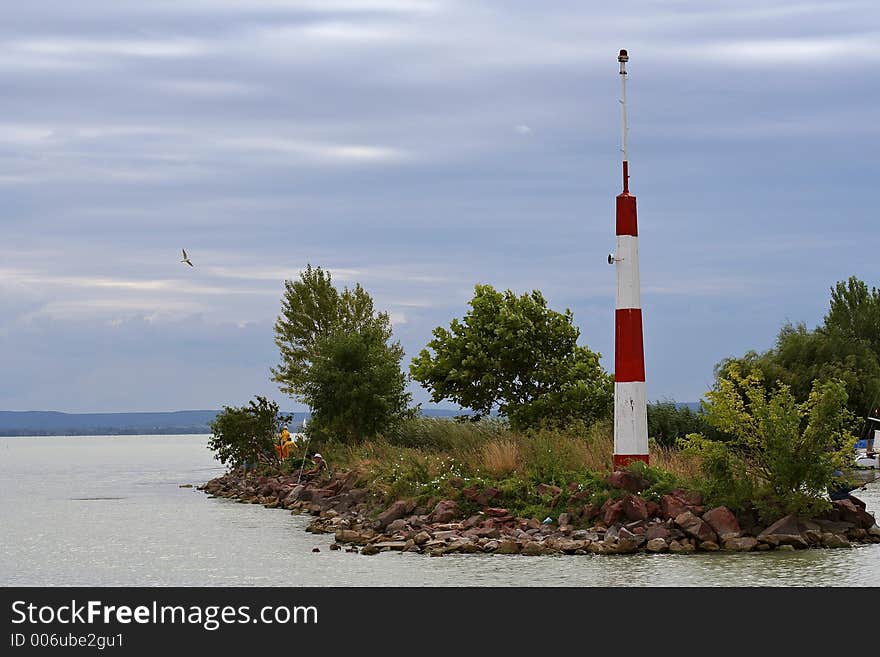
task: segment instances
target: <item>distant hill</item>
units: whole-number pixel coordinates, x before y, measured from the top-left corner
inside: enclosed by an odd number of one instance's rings
[[[215,418],[220,410],[187,410],[171,412],[116,413],[66,413],[51,411],[0,411],[0,436],[80,435],[203,434],[210,433],[209,423]],[[429,417],[451,417],[468,413],[461,410],[435,407],[422,409],[422,415]],[[286,411],[294,417],[294,428],[300,426],[307,413]],[[678,407],[687,407],[695,412],[699,410],[699,402],[677,403]]]
[[[210,433],[209,423],[215,418],[220,410],[185,410],[187,411],[132,413],[66,413],[51,411],[0,411],[0,436],[77,435],[128,435],[151,434],[203,434]],[[423,410],[423,415],[433,417],[451,417],[462,412],[452,409],[431,408]],[[286,412],[294,416],[294,425],[299,426],[307,412]]]

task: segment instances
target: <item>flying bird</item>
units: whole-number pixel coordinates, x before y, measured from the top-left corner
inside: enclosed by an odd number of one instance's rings
[[[181,261],[183,263],[185,263],[192,267],[194,267],[193,263],[191,261],[187,255],[185,249],[182,249],[182,253],[183,257]]]

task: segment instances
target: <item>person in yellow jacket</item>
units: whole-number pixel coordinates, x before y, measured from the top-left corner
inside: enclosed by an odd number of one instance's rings
[[[282,429],[280,436],[280,444],[275,447],[276,453],[281,460],[286,459],[289,455],[290,446],[292,442],[291,435],[286,424]]]

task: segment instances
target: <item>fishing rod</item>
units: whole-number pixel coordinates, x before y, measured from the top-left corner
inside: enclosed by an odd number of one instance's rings
[[[306,439],[307,437],[304,453],[301,459],[301,466],[297,481],[297,486],[300,483],[304,468],[305,461],[308,451],[308,447],[310,440],[310,435],[306,433]],[[306,424],[306,420],[304,416],[302,427],[304,431]]]

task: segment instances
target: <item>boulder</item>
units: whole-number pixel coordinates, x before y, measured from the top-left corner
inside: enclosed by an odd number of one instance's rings
[[[536,488],[536,493],[540,496],[549,496],[554,497],[560,494],[563,490],[558,486],[544,483],[540,483]]]
[[[509,515],[509,511],[505,508],[495,507],[490,507],[485,510],[486,515],[493,517],[504,517]]]
[[[855,527],[854,523],[821,519],[817,519],[815,522],[819,527],[822,532],[840,534],[844,534]]]
[[[498,554],[517,554],[520,552],[520,548],[519,544],[515,541],[511,540],[503,540],[499,542],[497,547],[495,551]]]
[[[413,538],[414,543],[417,545],[422,545],[426,543],[431,539],[431,535],[425,531],[419,531]]]
[[[715,542],[717,538],[714,531],[707,523],[690,511],[686,511],[675,517],[675,524],[686,534],[692,537],[698,542],[710,541]]]
[[[874,516],[865,510],[864,503],[857,504],[853,497],[849,499],[832,501],[832,504],[839,515],[841,521],[853,523],[856,526],[867,530],[875,524]]]
[[[845,537],[837,534],[829,533],[823,533],[821,537],[821,543],[824,547],[828,548],[851,547],[851,545]]]
[[[646,547],[647,551],[654,553],[664,552],[669,549],[667,542],[662,538],[653,538],[647,542]]]
[[[401,500],[395,502],[378,516],[377,523],[380,528],[384,528],[394,521],[402,518],[408,514],[407,503]]]
[[[695,547],[693,543],[689,541],[685,540],[681,542],[674,540],[669,544],[669,551],[673,553],[689,553],[695,551]]]
[[[624,527],[619,529],[617,537],[619,543],[621,541],[626,541],[635,543],[638,548],[647,541],[646,537],[642,534],[635,534]]]
[[[756,548],[758,544],[758,540],[753,537],[734,537],[723,540],[723,549],[730,551],[750,551]]]
[[[623,500],[608,499],[602,506],[600,510],[603,521],[607,527],[608,526],[612,525],[620,520],[624,514],[624,505]]]
[[[457,502],[453,500],[441,500],[437,504],[432,512],[429,516],[428,521],[435,523],[447,523],[451,521],[459,515],[459,508]]]
[[[648,526],[645,532],[646,538],[650,541],[659,538],[665,540],[663,541],[670,539],[671,533],[665,524],[653,524]]]
[[[561,513],[558,518],[557,522],[560,527],[566,526],[571,524],[571,517],[569,513]]]
[[[464,529],[468,529],[479,526],[484,520],[484,516],[477,514],[470,517],[461,523]]]
[[[821,545],[822,541],[822,532],[819,530],[810,529],[803,531],[802,535],[809,545],[813,546],[817,545]]]
[[[614,488],[625,490],[631,493],[637,493],[648,488],[650,484],[644,477],[625,471],[613,471],[606,480],[608,485]]]
[[[285,504],[291,503],[300,499],[301,494],[305,488],[302,484],[298,484],[291,489],[289,493],[285,496],[284,501]]]
[[[592,503],[588,503],[583,506],[581,512],[581,517],[584,521],[588,522],[600,514],[601,507],[599,505]]]
[[[385,528],[385,532],[390,534],[398,532],[406,531],[409,527],[407,522],[403,518],[399,518],[389,523]]]
[[[619,538],[611,551],[614,554],[630,554],[636,552],[644,541],[644,537],[640,537],[641,540],[624,537]]]
[[[712,541],[704,541],[699,544],[699,549],[705,551],[718,551],[720,548],[716,542]]]
[[[450,544],[446,552],[471,553],[482,552],[482,548],[477,544],[466,539],[459,539]]]
[[[363,544],[369,541],[371,537],[370,535],[366,535],[359,531],[342,529],[336,532],[335,535],[335,539],[337,543],[350,543]]]
[[[761,541],[772,546],[789,545],[799,548],[804,548],[808,547],[808,542],[802,535],[802,527],[797,516],[793,514],[789,514],[772,524],[759,534],[757,538]]]
[[[378,554],[381,550],[373,544],[367,544],[360,550],[360,554],[365,555],[371,555]]]
[[[729,509],[723,506],[719,506],[712,509],[703,514],[702,519],[712,528],[722,541],[729,538],[735,538],[741,536],[741,529],[736,517]]]
[[[582,540],[564,539],[559,541],[558,545],[558,549],[567,554],[573,554],[580,553],[586,550],[590,542],[587,540]]]
[[[638,496],[630,494],[623,498],[623,512],[627,518],[634,521],[645,520],[649,518],[650,514],[645,500]]]
[[[661,497],[660,512],[662,517],[672,519],[688,511],[688,507],[684,502],[684,501],[672,494],[667,494]]]
[[[530,541],[523,546],[520,553],[527,556],[538,556],[542,555],[546,553],[546,549],[540,542],[534,541]]]
[[[405,541],[383,541],[372,544],[375,548],[381,550],[390,550],[401,551],[408,547],[407,542]]]

